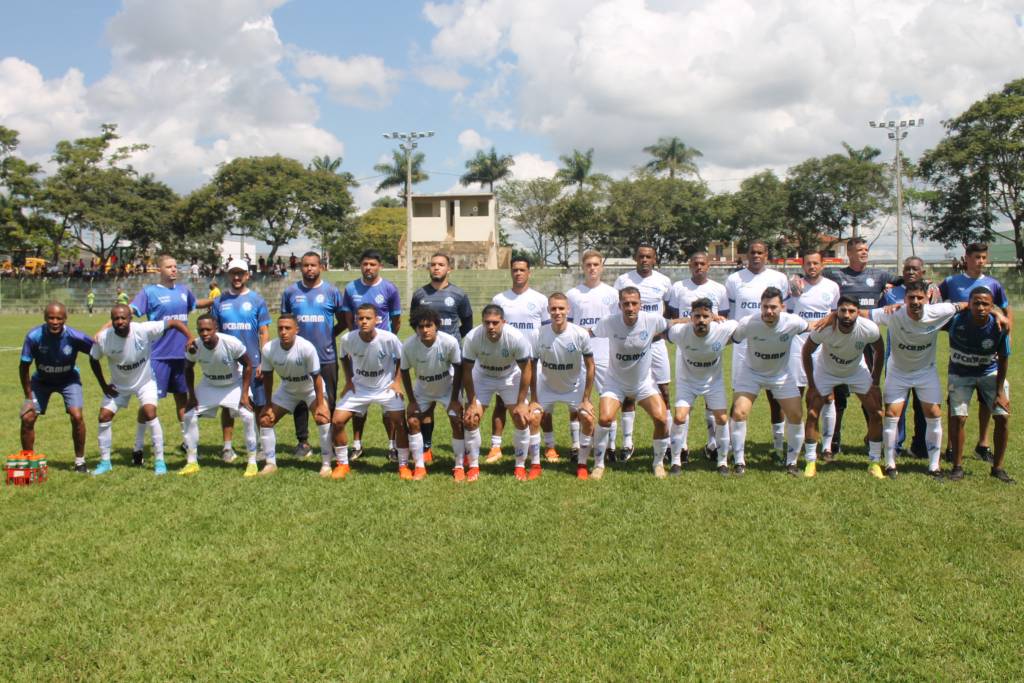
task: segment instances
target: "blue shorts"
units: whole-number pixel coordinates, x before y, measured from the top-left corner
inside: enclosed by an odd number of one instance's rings
[[[32,378],[30,385],[36,411],[40,415],[45,415],[50,397],[54,393],[60,393],[63,398],[66,410],[70,408],[82,408],[84,403],[82,386],[80,382],[72,382],[62,385],[50,385]]]
[[[159,398],[165,398],[168,393],[177,394],[188,394],[185,372],[185,359],[151,359],[151,364],[156,380]]]
[[[250,392],[254,406],[260,407],[267,405],[265,390],[262,381],[258,381],[254,376],[251,381]]]

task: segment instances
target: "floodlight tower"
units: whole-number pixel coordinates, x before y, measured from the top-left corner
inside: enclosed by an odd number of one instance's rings
[[[902,243],[902,221],[903,201],[902,178],[902,159],[900,147],[900,142],[908,136],[908,128],[924,126],[924,118],[917,119],[878,121],[869,121],[869,127],[887,131],[888,140],[895,142],[895,158],[894,163],[895,173],[896,213],[896,249],[897,271],[902,267],[903,258]]]
[[[413,211],[412,194],[412,177],[411,173],[412,151],[418,147],[417,139],[434,137],[434,131],[419,132],[415,131],[405,133],[395,132],[382,134],[385,139],[400,141],[399,146],[405,153],[406,163],[406,203],[407,225],[405,244],[406,272],[406,283],[404,305],[410,307],[413,293],[413,259],[412,236]]]

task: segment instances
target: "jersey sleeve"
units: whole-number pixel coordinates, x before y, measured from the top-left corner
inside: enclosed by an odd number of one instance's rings
[[[948,275],[939,285],[939,290],[943,301],[948,301],[950,298],[950,278]]]
[[[282,292],[280,304],[280,311],[282,314],[287,313],[292,313],[291,300],[289,289],[287,289]]]
[[[542,325],[549,324],[551,323],[550,313],[549,313],[547,300],[545,296],[545,300],[541,312],[541,319]]]
[[[881,336],[880,330],[877,324],[869,320],[865,320],[866,326],[869,332],[867,343],[871,344],[880,340]]]
[[[408,353],[408,347],[403,344],[400,356],[400,370],[407,370],[411,369],[412,365],[411,360]],[[410,342],[412,339],[410,337]]]
[[[656,316],[654,319],[654,329],[652,330],[652,334],[656,335],[666,331],[668,326],[668,320],[662,316]]]
[[[245,345],[241,341],[234,337],[227,335],[221,338],[230,340],[228,343],[228,347],[231,357],[238,362],[247,352]]]
[[[451,347],[449,353],[449,359],[452,365],[460,365],[462,362],[462,350],[457,340],[453,336]]]
[[[186,361],[195,364],[198,360],[198,348],[194,351],[186,349],[184,356]]]
[[[809,335],[809,340],[820,345],[827,340],[832,329],[831,327],[827,327],[817,330],[812,330]]]
[[[580,340],[579,344],[581,351],[584,356],[592,356],[593,352],[591,340],[589,335],[586,331],[581,329]]]
[[[1009,308],[1009,299],[1005,289],[1002,284],[996,281],[993,284],[994,301],[1000,308],[1005,309]]]
[[[344,312],[354,313],[355,305],[349,288],[347,285],[343,292],[341,310]]]
[[[1008,358],[1011,354],[1010,336],[1008,332],[1002,332],[997,344],[997,348],[1001,355]]]
[[[103,357],[103,343],[106,337],[106,330],[105,330],[98,335],[98,342],[93,345],[89,353],[90,357],[96,360],[101,360]]]
[[[598,321],[596,325],[592,329],[593,337],[607,338],[609,335],[609,321],[614,318],[606,317]]]
[[[394,285],[391,286],[388,297],[389,317],[393,318],[401,315],[401,303],[399,291]]]
[[[727,278],[725,285],[725,298],[728,303],[727,309],[732,312],[736,301],[735,280],[731,276]]]
[[[33,339],[31,332],[26,335],[23,344],[21,354],[21,362],[26,363],[31,363],[34,359],[34,354],[37,344]]]
[[[471,328],[473,314],[472,307],[469,296],[464,293],[459,297],[458,306],[458,313],[460,320],[464,322],[468,321]]]
[[[533,357],[534,354],[532,345],[530,342],[525,336],[520,334],[516,340],[514,349],[517,362],[527,360]]]
[[[141,329],[142,334],[152,341],[155,341],[162,337],[167,328],[166,321],[149,321],[137,324]]]
[[[269,326],[272,322],[266,302],[261,298],[257,313],[257,327]]]
[[[935,322],[940,325],[944,325],[956,315],[959,311],[958,307],[952,303],[941,303],[928,306],[935,318]]]
[[[738,323],[735,330],[733,332],[732,336],[735,341],[742,341],[746,339],[748,325],[751,320],[755,319],[755,317],[751,316]]]
[[[678,346],[685,329],[683,324],[679,323],[670,327],[667,332],[667,337],[670,342]]]
[[[93,339],[79,330],[68,328],[66,328],[69,334],[70,341],[72,348],[81,353],[89,353],[94,345]]]
[[[197,300],[194,294],[190,288],[186,288],[187,296],[187,308],[188,312],[195,310],[197,306]]]
[[[621,275],[617,277],[613,285],[616,290],[620,290],[624,288],[627,284],[627,280],[625,279],[625,275]]]
[[[144,288],[139,291],[131,302],[130,306],[135,316],[139,317],[147,315],[149,311],[149,300],[146,289]]]
[[[345,358],[350,356],[347,342],[350,332],[345,332],[336,342],[337,353],[340,358]]]
[[[874,308],[869,313],[869,319],[877,325],[883,325],[887,326],[890,324],[891,314],[887,313],[883,308]]]
[[[263,372],[273,372],[273,367],[270,358],[270,353],[271,343],[267,342],[261,349],[261,368]]]
[[[310,375],[316,375],[320,373],[321,369],[318,355],[315,348],[310,344],[306,349],[306,366]]]
[[[464,360],[475,362],[477,356],[475,348],[476,337],[477,335],[472,332],[465,338],[462,351],[462,356]]]

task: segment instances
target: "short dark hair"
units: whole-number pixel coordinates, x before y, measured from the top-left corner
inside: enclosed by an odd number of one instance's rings
[[[655,252],[655,256],[657,257],[657,250],[655,246],[651,243],[646,241],[642,241],[637,244],[634,249],[634,258],[641,248],[648,248]]]
[[[567,295],[560,291],[556,291],[551,294],[547,297],[549,301],[552,299],[556,299],[568,301]]]
[[[837,301],[836,307],[846,304],[850,304],[859,309],[859,301],[853,297],[849,295],[841,295]]]
[[[768,286],[763,292],[760,298],[762,302],[773,298],[777,298],[781,301],[783,301],[783,295],[780,289],[772,286]]]
[[[205,320],[212,321],[216,326],[216,318],[212,314],[207,312],[202,314],[197,317],[196,322],[197,328],[199,323]]]
[[[915,261],[920,263],[923,270],[925,263],[922,257],[916,256],[910,256],[904,259],[904,265],[911,261]]]
[[[487,305],[482,309],[481,318],[488,316],[488,315],[497,314],[500,318],[504,319],[504,309],[500,305],[491,303]]]
[[[357,312],[361,310],[372,310],[374,313],[374,315],[378,315],[377,308],[371,303],[367,302],[359,305],[356,310]]]
[[[619,300],[621,301],[624,295],[629,294],[634,294],[640,297],[640,292],[638,288],[633,286],[627,286],[619,291]]]
[[[532,268],[530,258],[524,255],[520,255],[518,256],[513,256],[510,261],[510,269],[518,262],[525,263],[528,270]]]
[[[969,244],[965,248],[965,254],[968,255],[976,253],[986,253],[990,250],[988,244],[978,242],[974,242]]]
[[[285,320],[289,320],[293,321],[298,326],[298,320],[296,315],[292,313],[282,313],[279,315],[278,322]]]
[[[378,261],[380,263],[384,262],[379,251],[375,249],[365,249],[361,254],[359,259],[360,263],[365,260],[369,259]]]
[[[759,244],[763,246],[766,252],[766,253],[770,251],[768,243],[766,240],[760,238],[756,238],[747,243],[745,251],[747,254],[754,246]]]
[[[866,239],[858,236],[859,237],[853,237],[847,240],[846,245],[848,250],[857,246],[868,243]]]
[[[424,306],[420,306],[413,310],[411,314],[410,321],[413,328],[418,328],[422,322],[432,322],[435,327],[440,327],[440,317],[437,311],[431,308]]]
[[[823,255],[823,253],[820,247],[810,247],[800,252],[800,257],[801,259],[805,258],[810,255],[814,254]]]
[[[317,259],[318,263],[322,261],[321,256],[318,252],[312,251],[308,251],[303,253],[301,258],[304,259],[307,257],[314,257]]]
[[[451,260],[450,256],[446,253],[442,252],[436,252],[431,255],[431,260],[438,257],[441,257],[445,259],[449,267],[451,266]]]
[[[974,288],[970,291],[969,298],[970,299],[974,298],[977,295],[982,295],[989,296],[994,302],[994,293],[989,287],[985,286],[979,286]]]
[[[691,311],[699,309],[706,309],[712,311],[714,310],[714,306],[711,300],[707,297],[702,297],[695,300],[691,303]]]
[[[922,292],[927,294],[929,286],[924,280],[916,280],[916,281],[905,284],[905,294],[908,294],[913,291],[916,292]]]
[[[708,257],[708,251],[701,249],[692,252],[687,255],[687,261],[691,260],[696,257],[701,256]]]

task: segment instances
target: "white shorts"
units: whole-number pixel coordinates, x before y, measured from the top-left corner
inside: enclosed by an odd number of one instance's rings
[[[660,394],[659,388],[652,377],[649,376],[643,379],[639,387],[629,388],[624,388],[615,383],[614,380],[609,380],[600,394],[601,398],[613,398],[621,404],[628,398],[632,398],[638,402],[656,394]]]
[[[733,388],[734,393],[747,393],[755,396],[762,390],[771,391],[775,399],[781,399],[798,398],[800,395],[798,387],[789,374],[788,368],[784,368],[781,372],[773,376],[765,375],[752,370],[744,363],[739,376],[734,377]]]
[[[416,405],[417,410],[421,413],[426,413],[432,404],[437,403],[447,410],[446,406],[450,403],[451,397],[451,385],[449,384],[447,391],[436,394],[425,392],[423,387],[414,384],[414,394],[411,401]]]
[[[978,392],[980,401],[984,402],[990,409],[994,415],[1008,415],[1007,411],[995,405],[995,400],[997,393],[997,373],[993,373],[981,376],[961,376],[953,374],[948,375],[949,398],[951,414],[958,417],[965,417],[969,415],[969,407],[975,388]],[[1004,392],[1009,399],[1010,393],[1010,388],[1008,380],[1004,380]]]
[[[584,397],[584,392],[585,384],[581,381],[574,391],[565,393],[557,393],[549,389],[544,382],[539,380],[537,386],[537,398],[545,413],[552,413],[556,403],[562,403],[566,405],[573,411],[577,410]]]
[[[403,400],[394,390],[389,388],[382,390],[370,390],[356,386],[354,391],[350,391],[341,396],[336,404],[335,411],[345,411],[362,415],[367,413],[370,406],[379,404],[384,412],[404,412],[405,406]]]
[[[850,376],[840,377],[828,372],[816,358],[813,367],[815,385],[818,392],[823,397],[833,392],[836,386],[847,385],[850,391],[856,394],[865,394],[870,390],[872,383],[871,373],[865,365],[859,365],[854,373]]]
[[[241,396],[241,382],[232,385],[220,386],[207,384],[204,379],[196,388],[196,394],[198,405],[195,410],[197,415],[201,417],[214,417],[220,407],[231,409],[232,413],[237,413]]]
[[[506,407],[510,408],[516,405],[518,397],[521,375],[521,371],[517,366],[511,374],[503,378],[495,378],[476,373],[474,367],[473,381],[477,399],[481,406],[486,409],[495,395],[500,396]]]
[[[803,341],[799,336],[794,339],[790,349],[789,370],[790,376],[794,378],[798,387],[802,388],[806,388],[808,383],[802,360]],[[812,355],[812,359],[816,361],[821,353],[821,346],[819,345]]]
[[[731,382],[734,387],[741,373],[740,369],[744,366],[746,353],[747,344],[746,339],[737,343],[731,344],[732,351],[731,372]]]
[[[652,343],[651,348],[651,372],[654,382],[659,385],[671,383],[671,368],[667,346],[665,340],[661,339]]]
[[[887,405],[895,403],[904,402],[911,389],[915,390],[918,398],[922,403],[942,404],[942,392],[936,366],[931,366],[915,372],[907,374],[893,368],[891,364],[886,366],[885,382],[883,396],[884,403]]]
[[[703,396],[706,409],[711,410],[725,410],[728,406],[724,379],[720,371],[707,382],[693,382],[677,375],[675,386],[675,392],[676,396],[675,407],[692,407],[698,397]]]
[[[603,390],[608,380],[608,358],[599,359],[595,356],[595,370],[594,385],[599,395]],[[585,368],[581,375],[581,381],[585,383]]]
[[[295,407],[302,401],[308,406],[312,407],[316,397],[315,390],[311,388],[308,393],[302,394],[297,394],[290,391],[285,388],[286,385],[282,385],[275,390],[271,398],[271,403],[280,407],[289,413],[294,412]]]
[[[158,406],[158,391],[155,379],[151,379],[143,383],[134,389],[122,389],[118,387],[118,395],[112,398],[104,395],[101,405],[101,409],[104,409],[116,414],[118,410],[128,406],[132,396],[136,396],[140,404]]]

